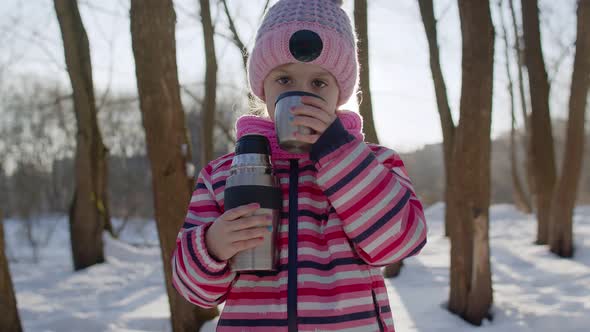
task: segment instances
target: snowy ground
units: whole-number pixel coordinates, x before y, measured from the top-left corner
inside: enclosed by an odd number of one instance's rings
[[[399,278],[388,280],[391,304],[397,331],[414,331],[585,331],[590,331],[590,206],[578,207],[574,223],[576,255],[573,260],[560,259],[548,253],[547,246],[534,246],[536,226],[531,216],[521,214],[509,205],[496,205],[491,208],[491,250],[492,258],[495,319],[478,329],[467,324],[441,307],[448,297],[449,269],[449,242],[442,235],[443,206],[439,204],[429,208],[426,212],[429,225],[429,242],[419,256],[408,260]],[[5,226],[10,266],[16,290],[20,315],[26,332],[107,331],[169,331],[169,311],[164,287],[160,255],[153,224],[131,222],[122,235],[122,242],[105,236],[107,263],[76,273],[72,273],[67,222],[63,217],[47,217],[34,227],[42,237],[56,224],[55,230],[46,246],[39,249],[39,264],[31,261],[32,253],[24,238],[20,224],[13,220],[7,220]],[[205,326],[204,331],[214,331],[214,322]]]

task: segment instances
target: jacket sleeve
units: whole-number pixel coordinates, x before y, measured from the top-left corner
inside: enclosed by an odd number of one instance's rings
[[[188,301],[203,308],[211,308],[224,301],[236,274],[229,269],[227,262],[221,262],[210,255],[206,247],[205,236],[206,231],[221,213],[220,209],[214,198],[210,174],[211,167],[207,166],[198,176],[197,183],[189,204],[185,221],[177,237],[176,246],[172,258],[172,283],[176,290]]]
[[[312,147],[310,156],[315,162],[318,173],[318,183],[326,195],[333,209],[330,213],[336,213],[343,224],[343,229],[361,258],[370,265],[381,266],[393,263],[418,253],[426,243],[427,227],[422,206],[414,191],[402,161],[397,153],[387,148],[374,145],[371,147],[360,139],[353,136],[345,129],[338,118],[322,135]]]

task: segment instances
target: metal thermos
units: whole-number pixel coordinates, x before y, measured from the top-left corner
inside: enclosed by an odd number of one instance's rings
[[[235,153],[230,170],[230,174],[226,181],[224,193],[224,205],[226,211],[236,207],[253,203],[259,203],[261,207],[255,214],[262,214],[271,215],[273,222],[272,232],[265,236],[264,243],[257,247],[239,252],[229,260],[232,271],[275,270],[278,258],[276,240],[280,217],[280,212],[282,205],[282,195],[272,168],[270,157],[271,150],[268,139],[261,135],[245,135],[239,139],[236,145]]]
[[[298,141],[295,136],[295,132],[308,135],[313,133],[313,130],[304,126],[295,126],[292,123],[294,117],[290,111],[292,107],[296,107],[302,105],[301,98],[303,96],[310,96],[322,99],[322,97],[311,93],[300,91],[289,91],[278,96],[275,105],[275,113],[274,117],[275,127],[279,145],[284,150],[294,153],[300,153],[309,152],[311,148],[311,144],[306,142]]]

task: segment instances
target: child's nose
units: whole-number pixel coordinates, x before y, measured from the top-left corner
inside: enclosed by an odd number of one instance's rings
[[[314,91],[311,89],[311,85],[306,82],[301,82],[296,84],[295,88],[297,91],[301,91],[311,93]]]

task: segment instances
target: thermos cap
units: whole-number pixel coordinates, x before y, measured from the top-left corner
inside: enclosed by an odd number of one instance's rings
[[[256,134],[250,134],[242,136],[237,142],[235,149],[235,155],[248,154],[259,154],[270,155],[271,151],[270,148],[270,144],[268,140],[265,136]]]
[[[310,96],[318,98],[323,100],[325,99],[320,96],[315,94],[302,91],[288,91],[279,95],[276,100],[275,105],[282,99],[286,97],[293,96]]]

